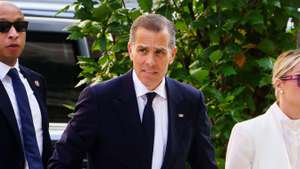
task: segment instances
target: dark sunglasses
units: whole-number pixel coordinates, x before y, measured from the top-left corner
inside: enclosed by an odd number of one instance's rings
[[[0,21],[0,32],[6,33],[4,32],[9,32],[9,31],[13,25],[14,27],[15,28],[17,32],[25,32],[27,31],[28,23],[27,21],[20,21],[12,22],[4,21]]]
[[[286,81],[293,80],[297,80],[297,86],[300,87],[300,74],[296,74],[298,75],[286,75],[279,78],[281,80]]]

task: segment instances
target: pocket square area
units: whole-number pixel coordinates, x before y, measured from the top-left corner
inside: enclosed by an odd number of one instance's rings
[[[184,116],[184,114],[178,114],[179,119],[180,118],[183,118]]]

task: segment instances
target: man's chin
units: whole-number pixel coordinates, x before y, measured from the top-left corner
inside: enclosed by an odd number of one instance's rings
[[[11,55],[11,56],[0,58],[0,61],[7,65],[12,66],[14,66],[16,63],[19,56],[17,55]]]

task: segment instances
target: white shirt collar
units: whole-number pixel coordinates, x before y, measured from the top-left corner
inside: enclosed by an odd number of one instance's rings
[[[150,92],[154,92],[158,95],[165,99],[167,98],[166,93],[165,78],[163,78],[161,82],[157,88],[156,88],[152,91],[148,90],[144,84],[139,80],[134,69],[133,68],[132,75],[133,80],[136,93],[137,97],[143,96],[147,93]]]
[[[16,63],[13,67],[12,65],[12,67],[3,63],[4,62],[0,62],[0,80],[2,81],[5,77],[10,69],[12,68],[16,68],[18,71],[18,72],[20,71],[19,66],[18,59]]]
[[[296,130],[300,132],[300,119],[296,120],[294,120],[290,119],[285,113],[284,114],[276,102],[270,107],[272,108],[275,115],[276,120],[284,127],[287,128],[294,130]]]

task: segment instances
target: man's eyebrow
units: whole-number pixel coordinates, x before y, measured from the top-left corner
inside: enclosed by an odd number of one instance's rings
[[[155,50],[160,51],[167,51],[169,49],[162,47],[156,47]]]
[[[139,44],[135,45],[138,47],[143,47],[144,48],[149,47],[147,45]]]
[[[138,49],[148,49],[150,47],[142,45],[139,45],[135,47]]]

